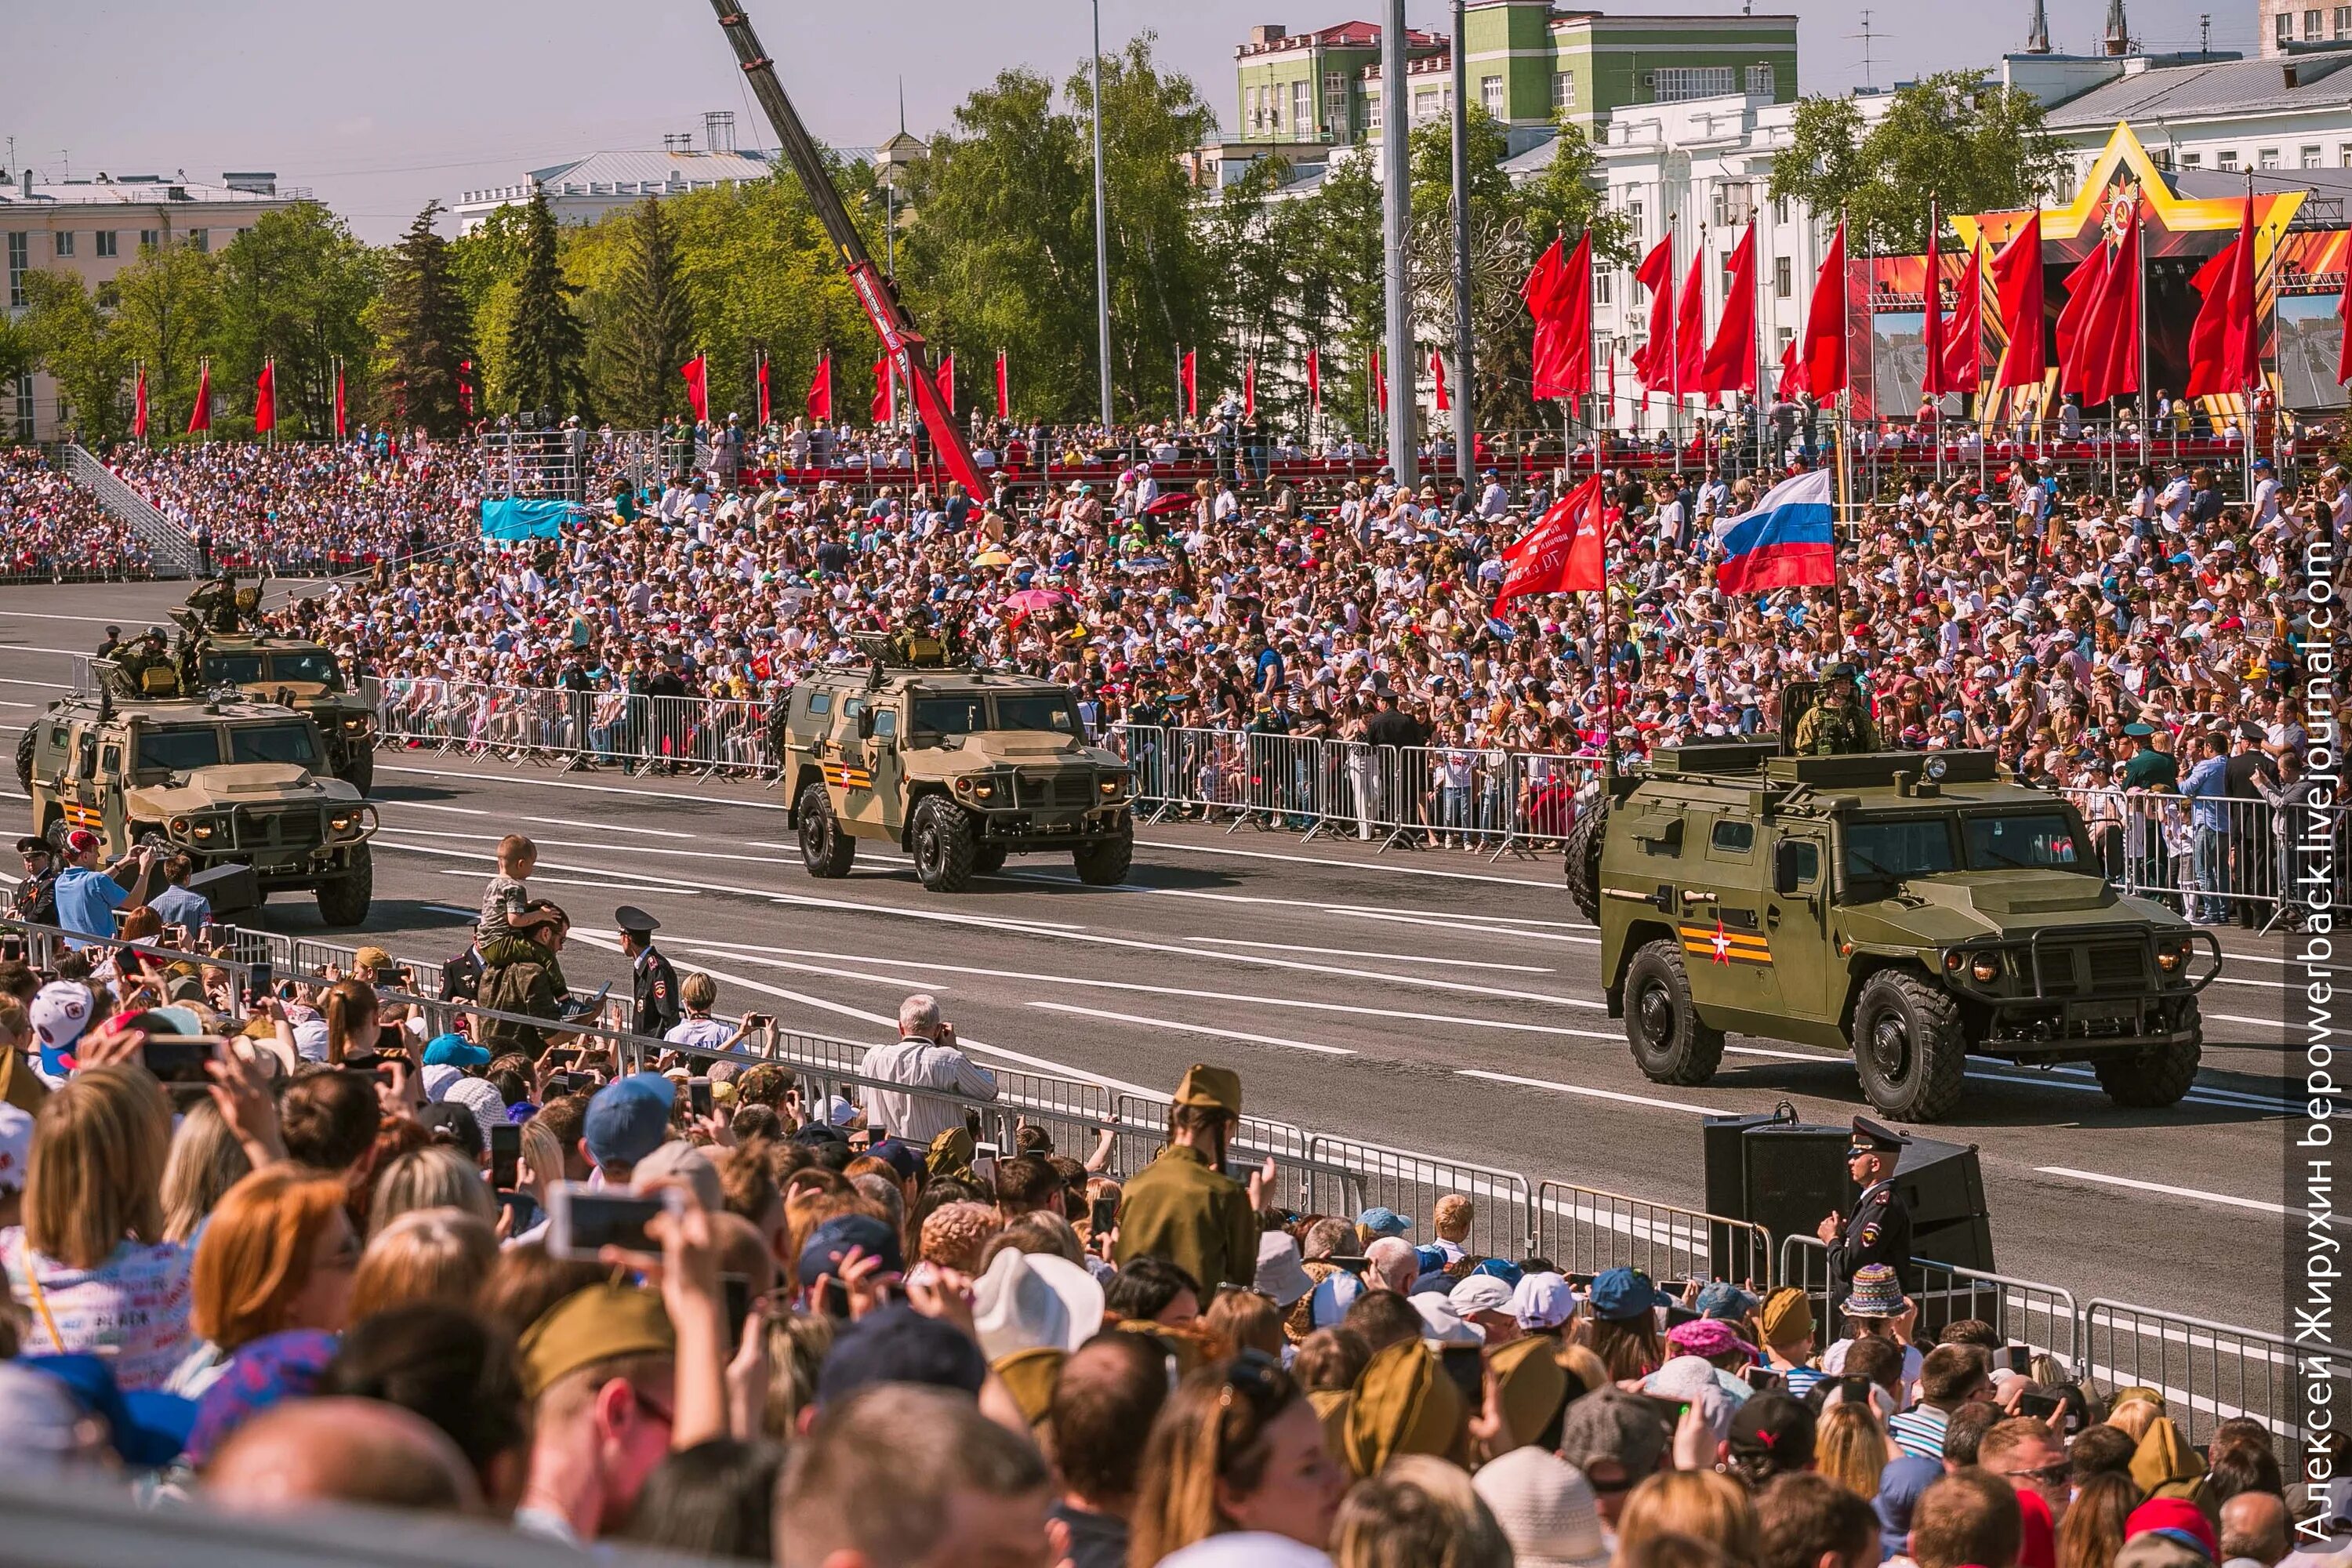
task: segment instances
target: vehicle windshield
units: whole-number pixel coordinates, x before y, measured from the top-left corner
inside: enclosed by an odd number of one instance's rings
[[[269,661],[270,679],[321,684],[331,690],[341,690],[343,683],[341,668],[335,658],[325,650],[281,651],[272,653]]]
[[[2023,814],[1966,817],[1962,825],[1969,869],[2050,868],[2080,871],[2089,869],[2089,860],[2063,812],[2044,811]]]
[[[230,731],[233,762],[240,763],[289,763],[310,766],[316,759],[309,728],[300,724],[275,724],[233,727]]]
[[[216,726],[139,730],[135,766],[140,770],[161,770],[183,772],[217,764],[222,761],[220,736]]]
[[[257,651],[234,653],[210,653],[205,656],[203,668],[204,678],[207,685],[246,685],[258,683],[263,679],[263,658]]]
[[[1059,692],[1042,692],[1017,696],[1004,695],[995,698],[996,729],[1010,731],[1044,731],[1074,737],[1078,731],[1076,719],[1066,696]]]
[[[1957,870],[1949,818],[1937,816],[1852,821],[1845,826],[1843,849],[1846,876],[1850,881],[1885,880]]]
[[[912,730],[919,734],[960,736],[987,731],[1043,731],[1072,737],[1078,733],[1076,716],[1066,694],[1053,691],[996,696],[992,701],[982,694],[919,696],[912,705]]]
[[[976,693],[968,695],[919,697],[913,704],[911,728],[915,732],[955,736],[983,731],[988,728],[986,700]]]

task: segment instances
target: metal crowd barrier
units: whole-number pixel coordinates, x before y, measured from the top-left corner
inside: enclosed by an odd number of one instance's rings
[[[1619,1266],[1638,1268],[1658,1280],[1707,1279],[1717,1275],[1748,1284],[1759,1292],[1775,1285],[1771,1236],[1762,1226],[1582,1185],[1547,1179],[1535,1191],[1533,1252],[1567,1274],[1596,1274]],[[1719,1270],[1715,1266],[1718,1257],[1729,1265]]]
[[[752,700],[654,697],[629,692],[494,687],[482,683],[429,678],[396,677],[363,681],[362,689],[378,711],[378,742],[497,759],[520,765],[535,762],[573,767],[606,766],[705,776],[776,776],[778,766],[772,704]]]
[[[2224,923],[2251,915],[2259,922],[2271,921],[2281,910],[2281,889],[2294,889],[2297,874],[2296,847],[2309,825],[2280,822],[2280,809],[2265,800],[2200,798],[2105,789],[2064,791],[2083,813],[2102,872],[2122,890],[2152,897],[2209,923]],[[2300,814],[2315,809],[2329,822],[2328,837],[2337,844],[2338,897],[2352,890],[2352,864],[2347,864],[2347,812],[2331,803],[2296,808]]]

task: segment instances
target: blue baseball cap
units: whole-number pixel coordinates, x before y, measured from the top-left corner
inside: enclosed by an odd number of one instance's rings
[[[838,1215],[817,1226],[805,1242],[798,1258],[797,1277],[803,1287],[813,1285],[819,1277],[836,1273],[840,1262],[854,1249],[861,1248],[869,1257],[880,1257],[885,1271],[896,1272],[904,1267],[898,1233],[884,1222],[866,1214]]]
[[[657,1074],[639,1073],[620,1079],[599,1090],[592,1099],[583,1121],[583,1136],[592,1158],[601,1167],[613,1164],[634,1165],[668,1140],[668,1125],[675,1101],[675,1087]]]
[[[103,1420],[109,1428],[110,1443],[127,1468],[150,1470],[168,1465],[184,1450],[196,1418],[197,1402],[184,1396],[149,1391],[125,1393],[120,1389],[110,1363],[94,1353],[25,1356],[16,1363],[60,1380],[84,1411]]]
[[[1696,1309],[1702,1318],[1729,1320],[1744,1318],[1755,1310],[1759,1299],[1729,1281],[1717,1280],[1703,1286],[1696,1299]]]
[[[1525,1276],[1520,1265],[1506,1259],[1490,1258],[1479,1260],[1471,1269],[1471,1274],[1491,1276],[1516,1289]]]
[[[1630,1268],[1617,1268],[1596,1276],[1588,1297],[1594,1315],[1605,1321],[1634,1321],[1667,1303],[1668,1300],[1645,1273]]]
[[[1410,1223],[1392,1210],[1384,1206],[1374,1206],[1362,1211],[1357,1217],[1356,1225],[1377,1237],[1393,1237],[1405,1235],[1411,1228]]]
[[[892,1302],[844,1327],[818,1369],[815,1394],[819,1408],[832,1407],[864,1387],[881,1383],[902,1383],[942,1388],[976,1397],[990,1370],[982,1352],[971,1336],[947,1322],[922,1315],[903,1302]]]
[[[447,1033],[436,1037],[426,1044],[422,1061],[423,1066],[451,1066],[463,1068],[487,1066],[492,1058],[485,1047],[470,1043],[458,1034]]]

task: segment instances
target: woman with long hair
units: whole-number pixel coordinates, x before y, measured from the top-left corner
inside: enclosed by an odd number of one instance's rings
[[[1760,1532],[1748,1489],[1728,1477],[1715,1471],[1660,1471],[1644,1479],[1627,1498],[1618,1526],[1618,1556],[1621,1563],[1637,1551],[1645,1540],[1664,1535],[1685,1535],[1717,1545],[1734,1563],[1751,1565],[1761,1562]]]
[[[1409,1454],[1392,1460],[1377,1475],[1358,1482],[1347,1494],[1337,1516],[1333,1558],[1337,1568],[1510,1568],[1515,1560],[1512,1544],[1463,1468],[1442,1458]]]
[[[47,1099],[37,1114],[23,1197],[21,1226],[0,1231],[0,1262],[15,1299],[25,1310],[24,1350],[28,1353],[91,1352],[110,1356],[118,1385],[128,1392],[160,1387],[185,1352],[194,1247],[167,1238],[160,1187],[172,1136],[170,1106],[159,1083],[144,1069],[126,1064],[85,1068]]]
[[[367,1233],[371,1238],[382,1235],[393,1220],[404,1214],[420,1209],[456,1208],[473,1215],[494,1227],[497,1220],[497,1204],[475,1161],[452,1146],[431,1144],[400,1154],[384,1168],[374,1184],[368,1213]]]
[[[343,979],[330,986],[322,1001],[321,1011],[327,1026],[328,1061],[337,1063],[372,1058],[377,1049],[379,1034],[377,997],[373,986],[354,979]]]
[[[2086,1477],[2075,1489],[2059,1527],[2056,1541],[2056,1568],[2111,1568],[2123,1546],[2127,1517],[2143,1500],[2140,1489],[2127,1474],[2105,1472]]]
[[[1327,1449],[1321,1420],[1291,1377],[1271,1358],[1250,1352],[1196,1370],[1168,1399],[1153,1426],[1143,1461],[1143,1487],[1131,1520],[1129,1568],[1151,1568],[1171,1552],[1213,1535],[1240,1531],[1270,1532],[1318,1549],[1326,1546],[1348,1479]]]
[[[389,1309],[417,1302],[436,1302],[462,1308],[470,1305],[488,1279],[499,1248],[493,1227],[469,1211],[451,1208],[413,1210],[397,1216],[370,1240],[361,1258],[352,1286],[350,1313],[354,1321]]]
[[[160,1183],[166,1241],[189,1243],[224,1194],[253,1169],[251,1159],[212,1099],[189,1100],[173,1137]]]
[[[195,1247],[191,1326],[202,1342],[173,1373],[170,1391],[194,1397],[220,1377],[236,1350],[266,1336],[300,1328],[338,1332],[346,1325],[360,1247],[346,1214],[343,1184],[330,1175],[284,1162],[245,1176],[224,1195]]]
[[[1824,1406],[1816,1432],[1815,1468],[1864,1500],[1874,1499],[1879,1493],[1881,1478],[1889,1458],[1886,1432],[1871,1405],[1862,1400],[1840,1399]]]

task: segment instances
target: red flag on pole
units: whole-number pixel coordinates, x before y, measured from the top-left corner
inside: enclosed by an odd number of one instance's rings
[[[1195,351],[1186,351],[1181,356],[1180,363],[1180,379],[1184,400],[1184,412],[1187,417],[1197,417],[1198,406]]]
[[[1570,592],[1599,592],[1604,588],[1602,488],[1597,476],[1586,479],[1560,499],[1502,553],[1507,572],[1490,613],[1498,617],[1513,599]]]
[[[757,363],[756,374],[758,410],[758,422],[763,427],[772,423],[770,363],[766,355],[761,353]]]
[[[1243,382],[1243,414],[1245,420],[1255,419],[1255,365],[1254,358],[1245,362]]]
[[[2004,347],[1994,370],[1993,390],[2042,384],[2047,371],[2044,334],[2045,300],[2040,212],[2036,209],[2029,213],[2023,226],[1992,256],[1992,274],[1996,301],[2005,337]]]
[[[1375,385],[1379,410],[1384,416],[1389,407],[1389,392],[1387,377],[1383,368],[1381,350],[1376,345],[1372,350],[1370,364],[1372,376]]]
[[[2068,376],[2075,342],[2095,295],[2104,287],[2110,254],[2102,236],[2092,250],[2074,269],[2064,286],[2068,293],[2053,322],[2053,337],[2061,379],[2061,391],[2077,390]]]
[[[333,414],[335,433],[339,438],[348,436],[347,418],[348,410],[344,365],[339,358],[336,363]]]
[[[1792,335],[1780,358],[1776,385],[1779,395],[1791,400],[1802,395],[1806,389],[1804,363],[1801,357],[1804,338]]]
[[[2243,393],[2259,383],[2260,372],[2253,258],[2254,243],[2252,200],[2247,198],[2235,240],[2202,267],[2192,281],[2203,299],[2189,335],[2189,367],[2186,393],[2189,397]]]
[[[1732,256],[1724,305],[1716,331],[1705,353],[1699,386],[1707,395],[1738,393],[1752,394],[1757,391],[1755,225],[1752,219]]]
[[[2086,407],[2139,389],[2140,219],[2136,197],[2129,224],[2110,257],[2103,240],[2094,258],[2104,257],[2096,275],[2078,289],[2070,283],[2069,312],[2082,300],[2082,311],[2071,334],[2065,334],[2063,315],[2060,326],[2067,340],[2061,364],[2061,390],[2078,392]]]
[[[1321,398],[1321,381],[1318,351],[1310,347],[1305,353],[1305,375],[1312,408],[1319,414]]]
[[[1940,220],[1935,202],[1931,198],[1923,289],[1922,342],[1923,345],[1922,397],[1939,397],[1951,389],[1946,384],[1946,350],[1942,312],[1939,239]]]
[[[940,395],[948,412],[951,415],[956,412],[953,352],[950,351],[942,355],[937,374],[937,384]]]
[[[275,429],[274,361],[267,359],[257,379],[254,420],[254,428],[257,435],[267,434]]]
[[[1010,419],[1009,378],[1007,354],[1001,349],[995,358],[994,374],[994,384],[997,416],[1000,419]]]
[[[1670,389],[1674,359],[1673,338],[1674,289],[1671,229],[1644,258],[1636,271],[1636,280],[1650,291],[1652,297],[1646,342],[1633,353],[1633,365],[1646,391]]]
[[[686,381],[690,408],[697,422],[707,422],[709,418],[708,369],[707,355],[699,353],[680,368],[680,374]]]
[[[1451,412],[1451,405],[1442,353],[1433,348],[1430,354],[1430,365],[1434,385],[1434,410],[1440,413]]]
[[[1849,372],[1846,325],[1848,282],[1846,278],[1844,226],[1842,222],[1832,236],[1810,300],[1804,328],[1798,341],[1797,363],[1801,369],[1804,388],[1812,397],[1824,402],[1849,388]]]
[[[1695,247],[1676,304],[1672,389],[1677,395],[1700,392],[1703,386],[1705,268],[1707,260],[1703,232],[1698,245]]]
[[[1945,384],[1948,390],[1960,393],[1975,393],[1980,386],[1981,296],[1984,253],[1980,228],[1977,245],[1970,253],[1952,320],[1945,325],[1942,364]]]
[[[208,432],[211,423],[210,410],[211,394],[209,376],[209,362],[200,362],[200,376],[187,433]]]
[[[896,422],[897,416],[895,395],[895,368],[892,357],[887,354],[876,362],[874,367],[875,389],[869,411],[869,422],[877,426]]]
[[[2344,291],[2339,297],[2337,314],[2339,322],[2340,342],[2336,375],[2338,385],[2352,380],[2352,268],[2347,268]]]
[[[830,353],[822,353],[805,397],[804,406],[807,418],[820,424],[830,422],[834,416],[833,383]]]
[[[1555,318],[1554,343],[1557,396],[1580,397],[1589,395],[1592,389],[1591,322],[1593,305],[1591,237],[1588,230],[1569,255],[1561,282],[1560,308]]]
[[[142,362],[137,368],[134,398],[134,416],[132,432],[134,438],[143,441],[146,437],[149,425],[149,394],[146,372]]]
[[[469,418],[475,413],[475,389],[473,384],[473,364],[469,358],[461,362],[457,385],[457,391],[462,412]]]

